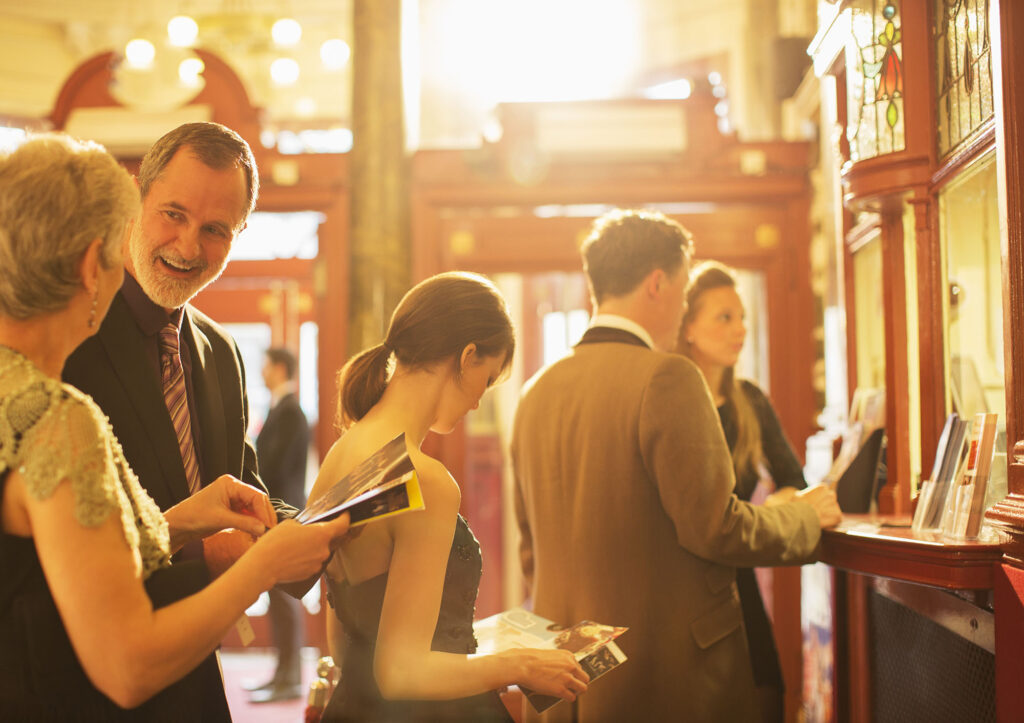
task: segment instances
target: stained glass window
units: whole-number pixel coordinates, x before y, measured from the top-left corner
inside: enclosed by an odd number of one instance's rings
[[[937,138],[939,155],[945,157],[982,126],[994,113],[992,83],[991,51],[988,24],[989,0],[936,0],[934,37],[936,62],[938,131]]]
[[[851,160],[857,161],[905,149],[901,20],[897,0],[857,0],[850,9],[852,43],[847,52],[847,80],[849,116],[847,126]]]

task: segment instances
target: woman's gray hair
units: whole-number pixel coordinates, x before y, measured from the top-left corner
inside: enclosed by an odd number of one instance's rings
[[[138,213],[139,195],[131,176],[101,145],[88,141],[80,141],[63,134],[53,133],[32,136],[13,152],[0,153],[0,269],[0,315],[21,320],[63,309],[81,288],[80,263],[87,248],[97,237],[103,240],[100,260],[105,269],[120,263],[119,250],[127,223]]]

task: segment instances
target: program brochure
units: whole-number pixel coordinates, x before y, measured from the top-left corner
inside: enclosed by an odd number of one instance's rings
[[[491,654],[515,648],[559,648],[571,651],[592,681],[624,662],[627,658],[614,641],[629,628],[583,621],[567,628],[522,608],[517,607],[478,621],[474,625],[474,632],[478,642],[477,654]],[[560,698],[541,694],[521,687],[523,693],[537,712],[542,712],[559,702]]]
[[[347,511],[352,526],[383,518],[392,515],[423,508],[424,504],[418,478],[408,454],[404,434],[400,434],[335,483],[326,493],[310,503],[294,519],[303,524],[329,520]]]

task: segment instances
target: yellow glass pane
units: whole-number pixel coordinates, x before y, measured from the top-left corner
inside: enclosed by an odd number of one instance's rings
[[[883,271],[881,241],[880,235],[858,249],[853,258],[856,357],[857,361],[857,387],[862,388],[885,388],[886,357],[884,304],[883,299]]]
[[[979,412],[996,412],[999,416],[999,430],[987,505],[1002,498],[1006,492],[1005,388],[1003,346],[1003,301],[995,155],[991,154],[949,184],[939,195],[940,238],[945,258],[944,264],[948,291],[944,300],[947,335],[949,390],[952,410],[969,419]]]

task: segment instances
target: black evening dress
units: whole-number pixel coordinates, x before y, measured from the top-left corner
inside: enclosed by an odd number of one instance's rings
[[[373,674],[374,651],[388,576],[386,572],[356,585],[350,585],[345,581],[331,584],[327,597],[344,629],[346,638],[340,680],[322,716],[323,721],[512,721],[496,691],[471,697],[445,701],[387,700],[381,696]],[[431,650],[457,654],[470,654],[476,652],[477,645],[472,626],[482,567],[482,561],[479,544],[465,520],[459,515],[448,561],[439,614]]]
[[[750,568],[738,568],[737,583],[750,650],[755,683],[759,686],[771,686],[783,692],[784,687],[780,663],[771,625],[764,607],[754,570]],[[752,405],[760,425],[762,447],[766,464],[776,488],[791,487],[802,489],[806,487],[801,466],[783,431],[769,400],[761,389],[749,381],[741,380],[740,387]],[[730,451],[734,450],[738,434],[736,409],[733,404],[728,402],[717,408]],[[755,470],[737,476],[735,491],[740,500],[750,501],[760,479]]]
[[[155,608],[202,588],[208,582],[205,567],[198,562],[171,565],[167,523],[128,465],[104,414],[85,393],[46,376],[19,353],[0,345],[0,501],[13,469],[19,472],[27,493],[40,500],[49,498],[60,484],[70,484],[75,498],[74,519],[67,522],[95,528],[113,515],[120,519],[127,549],[134,554],[138,571]],[[93,685],[80,663],[47,582],[33,539],[0,530],[0,721],[102,721],[136,721],[150,723],[231,721],[216,657],[208,656],[199,667],[132,710],[122,709]]]

